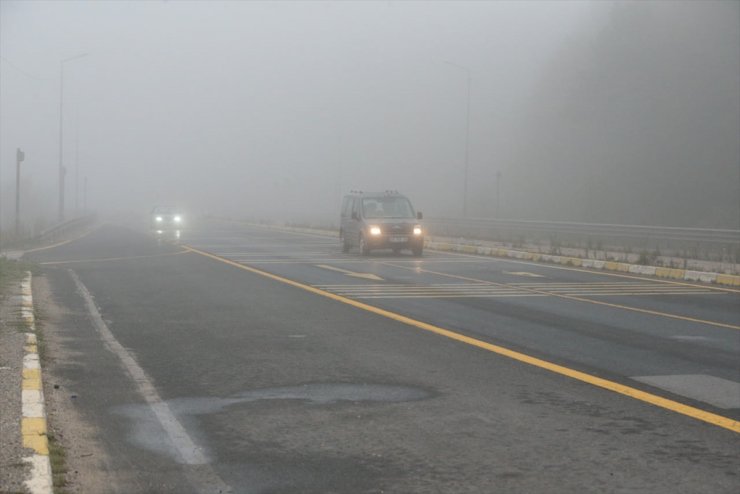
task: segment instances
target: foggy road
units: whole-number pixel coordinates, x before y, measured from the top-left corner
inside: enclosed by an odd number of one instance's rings
[[[76,0],[0,0],[0,461],[0,492],[125,494],[204,493],[740,493],[740,1],[445,0],[441,1],[229,0],[80,2]]]
[[[738,291],[709,285],[680,283],[508,260],[427,251],[423,258],[379,252],[364,258],[354,251],[342,255],[338,239],[228,223],[201,222],[172,243],[132,229],[107,225],[79,241],[28,256],[43,266],[50,294],[49,324],[59,336],[50,338],[52,380],[63,385],[50,393],[53,404],[77,419],[96,457],[75,460],[83,481],[95,482],[117,492],[438,492],[735,492],[740,484],[737,474],[740,340]]]

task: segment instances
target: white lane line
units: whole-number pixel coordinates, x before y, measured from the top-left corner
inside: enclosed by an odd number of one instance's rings
[[[343,274],[353,277],[371,280],[376,281],[381,281],[384,279],[372,273],[363,273],[355,272],[333,266],[321,264],[317,264],[316,267],[342,273]]]
[[[693,374],[691,375],[671,375],[637,376],[632,377],[632,379],[693,399],[704,402],[722,409],[731,409],[740,408],[740,383],[733,381],[703,374]]]
[[[169,438],[173,446],[176,450],[182,462],[188,465],[206,465],[210,462],[201,447],[197,446],[185,429],[175,416],[166,402],[162,400],[151,380],[135,359],[116,339],[104,321],[94,302],[92,296],[74,271],[70,269],[69,272],[84,300],[90,316],[95,327],[108,349],[118,357],[126,370]],[[199,479],[201,486],[200,492],[230,492],[229,488],[213,469],[208,467],[204,473],[206,478]]]

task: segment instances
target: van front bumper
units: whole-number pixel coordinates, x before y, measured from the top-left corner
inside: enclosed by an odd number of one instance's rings
[[[382,235],[367,235],[365,238],[366,243],[370,249],[416,249],[424,246],[424,236],[422,235],[405,234],[391,235]]]

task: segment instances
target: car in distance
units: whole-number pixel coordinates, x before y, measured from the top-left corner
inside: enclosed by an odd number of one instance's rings
[[[372,192],[353,191],[343,197],[340,219],[340,239],[343,252],[347,252],[353,247],[357,247],[363,257],[375,249],[390,249],[397,253],[404,249],[410,249],[415,257],[422,256],[424,244],[424,231],[421,222],[423,216],[421,212],[416,212],[408,198],[396,191]]]
[[[170,206],[157,206],[152,209],[151,216],[151,224],[152,230],[159,234],[167,232],[178,231],[182,229],[184,225],[184,216],[178,209]]]

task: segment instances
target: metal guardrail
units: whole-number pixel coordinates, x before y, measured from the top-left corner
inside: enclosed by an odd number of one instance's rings
[[[612,248],[652,251],[659,250],[666,254],[678,254],[690,252],[695,255],[714,257],[737,258],[740,254],[740,230],[605,224],[567,222],[469,218],[429,218],[424,221],[428,230],[434,235],[502,241],[518,244],[530,243],[579,247],[595,249]]]
[[[654,240],[723,243],[740,243],[740,230],[649,226],[609,224],[580,223],[572,222],[489,219],[430,218],[426,220],[426,224],[447,229],[452,228],[471,229],[494,232],[498,230],[534,232],[553,234],[587,235],[604,237],[644,239],[649,238]]]
[[[26,242],[33,243],[46,243],[60,238],[70,231],[87,225],[91,223],[95,220],[95,215],[93,214],[88,215],[72,219],[58,224],[44,230],[41,233]]]

